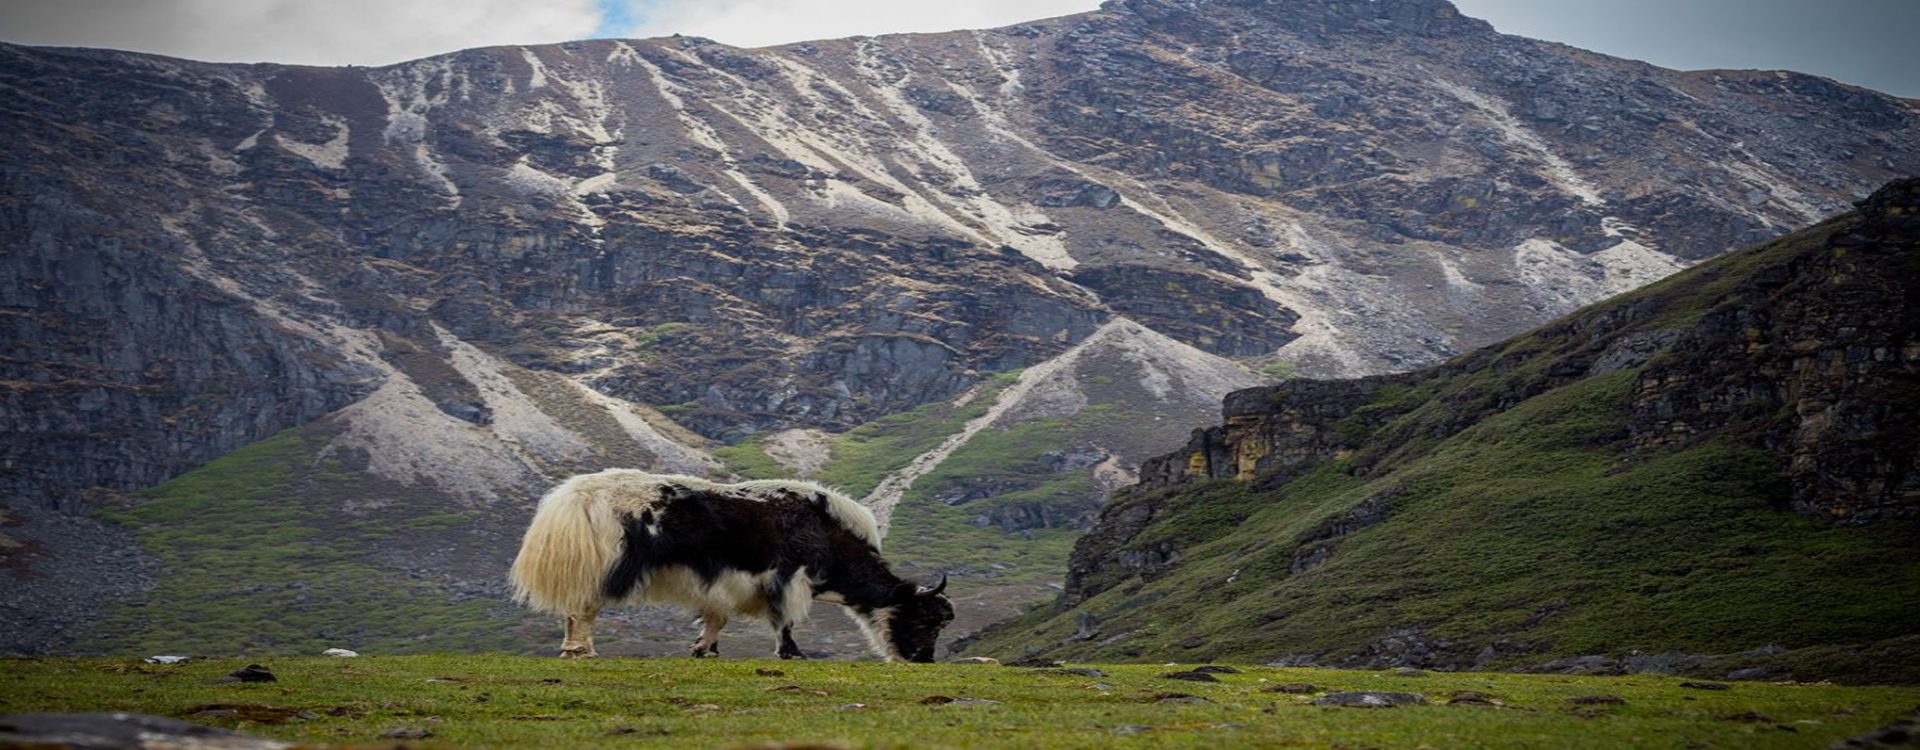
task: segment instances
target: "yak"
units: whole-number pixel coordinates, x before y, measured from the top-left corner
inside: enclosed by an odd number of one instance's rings
[[[703,631],[691,649],[693,657],[718,656],[718,633],[735,616],[764,618],[779,635],[778,658],[805,658],[791,636],[815,600],[841,604],[863,631],[877,655],[889,661],[932,662],[938,633],[954,617],[944,574],[937,586],[922,586],[893,575],[880,553],[881,539],[872,511],[840,493],[807,481],[766,480],[723,484],[693,477],[614,469],[569,478],[542,496],[510,574],[516,601],[565,617],[561,657],[595,657],[592,635],[595,618],[604,607],[618,603],[661,602],[697,612]]]

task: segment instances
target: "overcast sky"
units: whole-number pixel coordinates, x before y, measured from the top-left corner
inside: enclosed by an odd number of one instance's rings
[[[746,47],[862,34],[992,27],[1093,9],[1098,0],[0,0],[0,40],[22,43],[131,49],[205,60],[380,65],[481,45],[545,43],[592,37],[649,37],[681,32]],[[1489,20],[1500,30],[1677,68],[1782,68],[1818,74],[1908,97],[1920,97],[1920,0],[1455,0],[1466,14]]]

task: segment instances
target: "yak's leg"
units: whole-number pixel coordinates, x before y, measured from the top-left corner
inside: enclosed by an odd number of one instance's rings
[[[598,609],[594,609],[568,614],[565,619],[565,632],[560,654],[560,658],[587,658],[597,656],[592,637],[593,628]]]
[[[703,627],[702,633],[699,639],[692,648],[692,657],[697,658],[709,656],[718,657],[717,640],[721,630],[728,621],[727,615],[713,611],[703,611],[700,616],[700,621]]]
[[[779,643],[776,654],[780,659],[803,659],[807,658],[794,641],[792,635],[792,624],[787,624],[779,627]]]

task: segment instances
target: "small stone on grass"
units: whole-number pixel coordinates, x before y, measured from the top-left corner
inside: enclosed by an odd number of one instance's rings
[[[234,671],[220,680],[226,682],[270,682],[277,681],[276,676],[266,667],[256,664],[251,664],[241,669]]]
[[[1493,706],[1500,705],[1498,701],[1491,696],[1483,692],[1468,690],[1458,690],[1449,694],[1447,705],[1480,705]]]
[[[1427,699],[1419,694],[1400,692],[1366,691],[1342,691],[1330,693],[1312,701],[1312,705],[1337,706],[1372,708],[1383,708],[1426,703]]]
[[[1091,678],[1105,678],[1107,674],[1098,669],[1081,667],[1083,668],[1046,668],[1033,670],[1035,674],[1052,674],[1077,676]]]
[[[938,695],[926,697],[917,702],[923,705],[998,705],[1000,701]]]
[[[1575,705],[1622,705],[1626,703],[1624,699],[1618,696],[1602,694],[1598,695],[1573,697],[1568,699],[1569,703]]]

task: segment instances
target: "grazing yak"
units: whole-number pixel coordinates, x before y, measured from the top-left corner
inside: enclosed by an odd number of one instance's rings
[[[779,635],[779,658],[804,658],[792,638],[791,627],[805,618],[812,600],[841,604],[862,629],[878,654],[890,661],[932,662],[938,633],[954,617],[943,577],[937,587],[923,587],[894,576],[880,554],[880,537],[872,511],[842,494],[809,482],[767,480],[722,485],[693,477],[617,469],[569,478],[542,497],[512,568],[511,578],[516,600],[566,618],[561,657],[595,657],[592,635],[594,619],[603,606],[624,602],[664,602],[697,612],[704,630],[693,647],[693,657],[718,656],[717,635],[732,616],[764,617]]]

